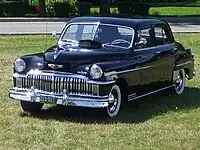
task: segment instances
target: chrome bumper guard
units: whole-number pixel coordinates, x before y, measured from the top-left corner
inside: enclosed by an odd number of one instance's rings
[[[14,88],[10,90],[9,93],[10,98],[11,98],[24,101],[34,102],[47,103],[63,105],[74,106],[84,107],[99,108],[103,108],[108,106],[108,96],[99,96],[81,95],[82,96],[76,95],[77,96],[71,95],[67,95],[67,93],[63,92],[63,94],[58,94],[46,92],[42,91],[42,92],[32,88],[31,90],[20,89],[18,88]]]

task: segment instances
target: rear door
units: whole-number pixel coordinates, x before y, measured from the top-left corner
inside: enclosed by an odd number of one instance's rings
[[[138,96],[157,90],[160,88],[159,79],[160,77],[159,70],[161,67],[159,63],[159,57],[158,50],[156,47],[154,39],[154,28],[150,26],[148,27],[146,27],[139,30],[138,33],[136,40],[137,40],[136,43],[140,43],[141,39],[146,42],[140,45],[136,44],[134,52],[140,57],[140,65],[141,69],[140,74],[140,78],[139,89],[137,95]]]
[[[171,84],[172,77],[172,73],[174,61],[174,52],[176,49],[173,42],[170,37],[169,33],[165,27],[165,26],[161,25],[158,25],[147,28],[140,29],[138,33],[138,38],[142,38],[146,39],[147,43],[141,47],[137,48],[136,46],[135,52],[141,57],[140,66],[141,66],[140,79],[139,95],[143,95],[148,93],[157,91],[162,90],[169,87]]]
[[[157,69],[156,73],[158,76],[159,88],[162,88],[160,89],[170,86],[172,83],[172,72],[175,59],[174,53],[176,52],[176,48],[174,42],[173,42],[169,32],[167,28],[164,24],[160,25],[156,25],[154,26],[155,38],[155,44],[157,51],[158,58],[157,63]]]

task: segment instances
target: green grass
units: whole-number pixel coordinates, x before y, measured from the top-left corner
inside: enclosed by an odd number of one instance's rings
[[[150,15],[155,16],[200,16],[200,7],[151,7],[149,11]]]
[[[200,7],[196,7],[184,6],[173,6],[163,7],[159,7],[155,6],[157,7],[151,7],[149,11],[150,16],[166,16],[173,17],[171,16],[182,17],[199,16],[200,16]],[[91,14],[93,15],[97,15],[99,12],[99,8],[95,7],[91,8]],[[115,7],[114,7],[110,9],[112,14],[117,14],[119,13],[117,8]],[[199,5],[200,6],[200,3],[196,3]]]
[[[200,149],[200,98],[200,53],[199,49],[200,45],[200,34],[175,34],[176,39],[188,47],[192,48],[196,58],[195,67],[197,71],[197,76],[192,80],[187,82],[187,87],[185,93],[180,96],[166,96],[156,95],[148,97],[132,103],[124,108],[119,116],[115,119],[110,120],[102,116],[100,110],[72,108],[62,108],[46,106],[44,111],[40,115],[32,116],[23,114],[18,101],[14,101],[8,98],[8,91],[12,86],[12,62],[19,56],[42,51],[47,47],[53,44],[56,40],[48,36],[0,36],[0,87],[0,136],[0,149],[4,150],[11,149],[68,149],[131,149],[139,149],[143,150],[148,149],[158,150],[163,149],[171,149],[175,150],[184,149],[190,150],[195,149]]]
[[[91,15],[95,15],[99,14],[99,9],[101,8],[97,7],[93,7],[90,9]],[[114,14],[118,14],[119,13],[117,8],[115,7],[111,8],[110,9],[111,13]]]

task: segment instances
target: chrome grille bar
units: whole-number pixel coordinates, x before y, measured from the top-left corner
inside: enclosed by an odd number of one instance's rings
[[[24,77],[19,77],[22,78],[21,83],[22,88],[26,89],[30,89],[33,86],[37,89],[41,91],[52,92],[58,94],[62,94],[62,93],[64,89],[69,90],[67,91],[71,94],[79,95],[77,94],[86,95],[91,95],[98,96],[99,94],[99,85],[91,83],[87,83],[87,81],[83,79],[78,78],[59,76],[51,75],[35,75],[29,74],[28,76]]]

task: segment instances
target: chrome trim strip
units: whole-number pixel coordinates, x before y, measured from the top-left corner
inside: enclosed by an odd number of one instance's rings
[[[141,70],[151,68],[155,65],[149,65],[151,66],[141,67]]]
[[[172,87],[174,85],[170,86],[169,86],[156,90],[145,94],[131,99],[128,99],[128,101],[131,101],[136,99],[141,98],[145,96],[147,96],[160,91],[167,89]]]
[[[148,66],[139,68],[137,68],[126,70],[115,72],[117,71],[113,71],[105,73],[104,74],[105,76],[109,76],[114,75],[121,74],[129,72],[134,72],[135,71],[147,69],[153,67],[153,65]]]
[[[136,97],[136,93],[134,93],[129,95],[128,96],[128,100]]]
[[[135,93],[128,95],[128,97],[131,97],[136,95],[136,93]]]
[[[193,62],[191,61],[190,61],[176,65],[178,67],[191,63]]]

